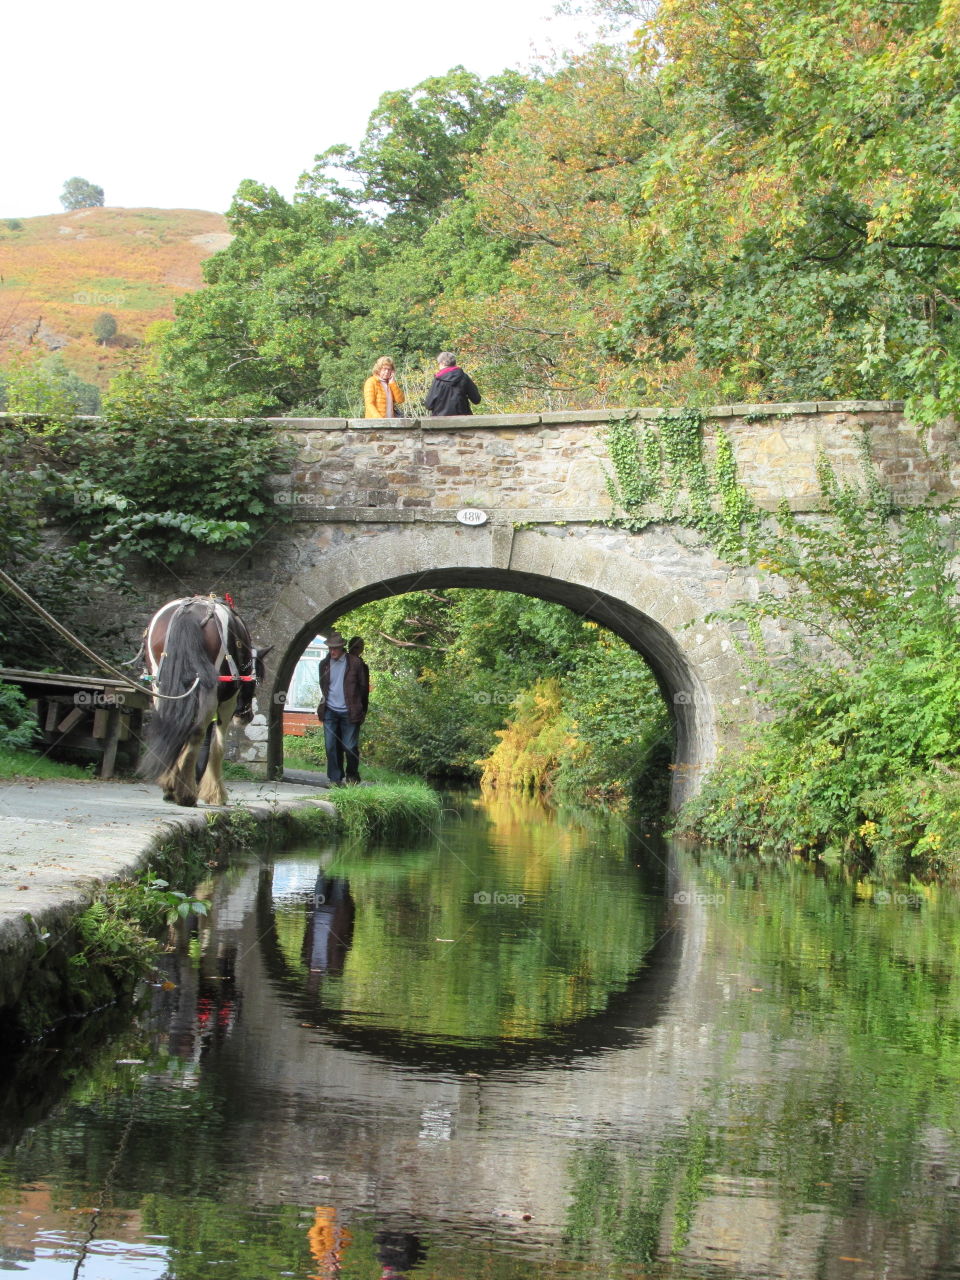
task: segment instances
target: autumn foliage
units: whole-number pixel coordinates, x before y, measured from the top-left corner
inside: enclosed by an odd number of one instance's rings
[[[135,210],[108,208],[86,208],[55,215],[21,220],[12,228],[0,221],[0,366],[19,358],[42,359],[58,351],[69,367],[103,388],[122,365],[126,352],[142,343],[154,323],[173,320],[175,298],[201,285],[201,261],[228,242],[225,220],[218,214],[189,210]],[[119,332],[109,346],[103,346],[93,331],[97,319],[105,311],[115,316]]]

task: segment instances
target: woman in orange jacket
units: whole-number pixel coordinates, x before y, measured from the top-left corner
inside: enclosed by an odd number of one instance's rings
[[[405,398],[403,391],[395,380],[395,368],[391,358],[385,356],[378,359],[373,367],[372,374],[364,383],[364,395],[365,417],[379,419],[398,417],[396,407],[403,404]]]

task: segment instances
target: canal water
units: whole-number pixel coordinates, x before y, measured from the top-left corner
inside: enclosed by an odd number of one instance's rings
[[[134,1015],[110,1010],[32,1048],[0,1096],[0,1268],[39,1280],[267,1280],[271,1278],[485,1277],[832,1278],[960,1277],[960,920],[952,893],[862,884],[852,877],[790,862],[770,866],[667,845],[626,821],[545,812],[530,801],[449,797],[441,831],[419,844],[390,848],[304,847],[233,868],[206,887],[212,914],[180,939]]]

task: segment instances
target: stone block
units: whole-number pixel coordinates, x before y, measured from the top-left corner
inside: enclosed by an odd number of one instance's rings
[[[540,421],[544,424],[557,424],[606,423],[610,421],[611,416],[617,416],[626,411],[619,409],[596,409],[594,410],[577,410],[545,412],[540,414]]]
[[[348,420],[344,419],[294,418],[269,418],[264,420],[275,428],[290,431],[303,431],[307,432],[318,431],[329,431],[342,430],[347,426]]]
[[[848,401],[826,402],[818,402],[815,409],[819,413],[854,413],[873,412],[877,413],[896,412],[902,413],[904,408],[904,402],[891,400],[883,401],[849,400]]]
[[[818,413],[818,406],[816,402],[771,402],[766,404],[742,406],[738,405],[731,406],[731,410],[734,415],[740,415],[741,410],[747,415],[757,415],[783,417],[794,415],[810,415]]]

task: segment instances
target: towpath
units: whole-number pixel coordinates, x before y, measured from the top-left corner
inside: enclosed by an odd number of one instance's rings
[[[40,780],[0,782],[0,953],[21,938],[32,920],[86,906],[94,886],[137,872],[159,836],[177,826],[203,825],[206,813],[225,811],[207,805],[185,810],[163,802],[158,786],[135,782]],[[265,813],[275,807],[298,807],[308,802],[333,807],[320,798],[322,782],[303,785],[286,782],[228,782],[230,804]]]

